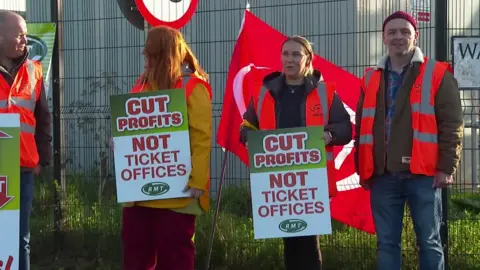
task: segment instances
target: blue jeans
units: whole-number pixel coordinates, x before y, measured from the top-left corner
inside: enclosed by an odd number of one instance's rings
[[[20,224],[19,259],[19,270],[30,270],[30,232],[29,225],[30,215],[32,210],[32,206],[34,189],[34,177],[33,172],[27,171],[29,172],[21,172],[20,179]]]
[[[419,248],[420,266],[421,270],[444,270],[444,258],[440,232],[442,211],[441,198],[441,189],[437,188],[432,188],[433,181],[433,177],[421,176],[413,176],[398,174],[377,177],[372,184],[371,191],[371,204],[374,222],[377,234],[377,270],[401,270],[401,238],[405,205],[406,202],[410,210]]]

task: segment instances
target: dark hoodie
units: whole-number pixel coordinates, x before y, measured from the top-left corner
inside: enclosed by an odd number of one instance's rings
[[[51,132],[51,114],[50,114],[44,85],[42,80],[40,97],[36,103],[34,114],[36,121],[36,125],[35,138],[37,147],[37,151],[39,155],[39,165],[43,166],[47,166],[50,164],[51,156],[51,146],[50,144],[52,139]],[[0,74],[6,81],[12,87],[15,77],[11,74],[16,74],[18,70],[24,63],[28,58],[28,54],[27,52],[21,57],[13,60],[13,66],[12,70],[7,70],[4,66],[0,65]],[[33,170],[29,168],[21,168],[22,171]]]
[[[322,75],[319,71],[315,70],[313,75],[305,77],[305,84],[295,90],[295,94],[289,93],[290,89],[286,84],[284,75],[279,72],[271,73],[264,77],[263,84],[270,92],[276,103],[275,107],[276,113],[277,128],[296,127],[306,127],[306,118],[305,114],[306,110],[306,98],[316,87],[319,82],[323,81]],[[350,116],[346,110],[337,94],[335,94],[331,105],[328,123],[325,127],[325,131],[331,132],[333,138],[329,145],[344,145],[349,143],[352,138],[352,126],[350,120]],[[253,100],[251,100],[246,111],[243,116],[244,120],[255,127],[259,127],[258,119],[253,104]],[[247,134],[250,129],[247,125],[242,125],[240,132],[240,140],[244,145],[247,141]],[[293,108],[298,108],[297,112]]]

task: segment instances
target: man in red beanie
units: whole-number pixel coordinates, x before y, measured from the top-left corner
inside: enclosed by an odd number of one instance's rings
[[[442,215],[441,189],[453,182],[452,176],[456,171],[461,154],[463,131],[463,115],[458,87],[448,64],[436,61],[424,56],[420,48],[416,46],[419,35],[415,19],[409,13],[398,11],[386,18],[383,24],[383,41],[388,50],[388,54],[380,59],[376,67],[368,69],[362,79],[362,89],[356,111],[355,160],[362,187],[371,190],[371,206],[377,234],[377,270],[401,270],[401,237],[405,203],[409,206],[420,251],[420,270],[444,270],[444,257],[440,234],[440,227]]]

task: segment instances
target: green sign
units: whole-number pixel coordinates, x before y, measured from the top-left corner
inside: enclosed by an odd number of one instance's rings
[[[323,136],[323,128],[315,127],[283,129],[270,131],[264,131],[250,132],[248,136],[248,147],[251,165],[250,169],[252,173],[269,172],[289,170],[301,170],[319,168],[326,168],[326,157]]]
[[[0,265],[4,265],[4,269],[18,269],[19,232],[20,206],[20,118],[18,114],[0,114],[0,222],[1,226],[0,235]]]
[[[163,133],[188,130],[188,119],[185,92],[181,90],[162,90],[160,91],[147,92],[132,94],[114,95],[110,97],[111,105],[111,117],[116,120],[112,124],[112,137],[137,135],[162,132]]]
[[[45,88],[47,96],[48,96],[50,77],[52,55],[55,41],[56,25],[55,23],[28,23],[27,26],[27,45],[29,52],[29,59],[38,61],[42,63],[43,71],[43,76]]]

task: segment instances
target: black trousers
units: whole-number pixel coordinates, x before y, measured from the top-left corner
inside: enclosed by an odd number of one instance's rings
[[[319,236],[303,236],[301,237],[295,237],[283,238],[284,244],[284,262],[286,270],[322,270],[322,261],[320,248],[319,241]]]

